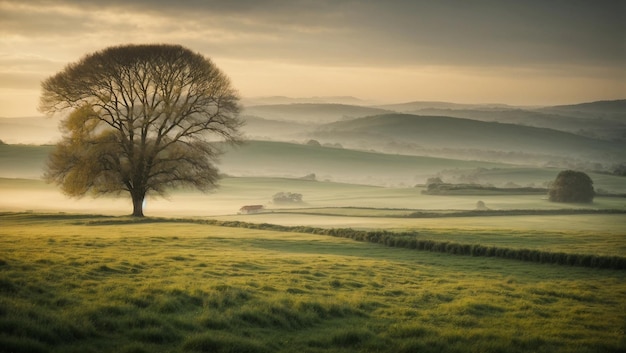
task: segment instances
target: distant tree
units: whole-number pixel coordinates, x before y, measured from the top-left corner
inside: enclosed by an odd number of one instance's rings
[[[439,177],[429,177],[426,182],[426,186],[434,185],[439,184],[443,184],[443,182],[441,178]]]
[[[125,45],[108,48],[88,55],[43,82],[40,110],[48,114],[68,113],[62,123],[63,137],[49,157],[45,174],[46,180],[58,184],[68,196],[80,197],[88,193],[94,195],[129,193],[133,204],[133,216],[143,216],[143,201],[147,194],[164,195],[169,188],[188,186],[204,191],[214,188],[219,176],[213,162],[220,152],[209,140],[217,138],[233,143],[240,141],[239,99],[229,80],[208,58],[177,45]]]
[[[320,142],[316,140],[312,139],[310,140],[306,143],[306,145],[313,146],[321,146]]]
[[[479,200],[476,204],[476,210],[489,210],[489,209],[484,202]]]
[[[2,140],[0,140],[0,145],[5,145],[6,143]]]
[[[553,202],[588,203],[591,203],[595,195],[592,179],[584,172],[570,170],[566,170],[559,173],[554,181],[552,182],[548,191],[549,200]]]
[[[299,178],[302,180],[312,181],[316,181],[317,179],[316,175],[315,173],[311,173]]]
[[[615,175],[622,176],[626,176],[626,164],[622,164],[614,166],[613,174]]]
[[[286,192],[279,192],[273,196],[273,202],[276,203],[300,203],[304,200],[302,200],[303,195],[298,193]]]

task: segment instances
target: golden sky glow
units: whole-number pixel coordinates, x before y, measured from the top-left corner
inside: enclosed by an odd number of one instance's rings
[[[374,103],[431,100],[467,103],[504,103],[518,105],[548,105],[626,98],[626,8],[623,1],[451,1],[374,1],[315,1],[295,0],[185,1],[113,0],[104,5],[99,1],[58,0],[44,1],[0,0],[0,117],[38,115],[39,82],[86,54],[111,45],[131,43],[177,43],[210,57],[227,74],[243,97],[271,96],[278,95],[296,97],[325,96],[355,96]]]

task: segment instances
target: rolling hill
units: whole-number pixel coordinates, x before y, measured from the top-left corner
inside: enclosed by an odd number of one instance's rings
[[[272,120],[249,115],[245,115],[240,118],[245,122],[241,130],[248,139],[261,140],[280,140],[284,141],[291,140],[298,140],[298,141],[306,139],[309,132],[313,131],[318,125],[311,123],[303,123],[292,121],[286,121]]]
[[[239,176],[275,176],[295,178],[315,174],[318,180],[329,180],[341,182],[375,185],[391,185],[423,183],[428,177],[432,177],[442,170],[449,169],[501,168],[513,166],[500,163],[455,160],[440,158],[387,154],[336,148],[279,142],[257,141],[251,141],[240,147],[230,148],[221,159],[220,170],[230,175]]]
[[[626,99],[620,99],[622,100],[599,101],[568,105],[562,105],[542,108],[543,111],[553,112],[589,118],[598,118],[620,120],[618,121],[626,122]]]
[[[520,109],[501,109],[477,110],[471,109],[435,109],[429,108],[405,112],[416,115],[443,116],[461,118],[482,121],[506,123],[552,129],[572,133],[583,136],[597,138],[608,140],[626,140],[626,123],[609,120],[600,120],[569,116],[560,115],[553,113]]]
[[[267,96],[263,97],[243,97],[241,103],[245,106],[270,105],[303,104],[301,103],[312,104],[337,104],[358,105],[356,106],[366,105],[368,102],[352,96],[333,96],[311,97],[298,97],[276,96]]]
[[[385,146],[404,146],[415,149],[413,152],[439,150],[459,153],[464,151],[476,159],[481,158],[475,153],[492,151],[492,157],[500,156],[499,161],[510,161],[511,154],[522,154],[540,156],[546,161],[554,157],[610,163],[614,163],[623,160],[624,144],[589,138],[556,130],[517,125],[440,116],[422,116],[407,114],[384,114],[327,124],[321,127],[315,132],[314,136],[325,142],[340,141],[346,146],[377,148],[384,150]]]
[[[503,104],[465,104],[449,102],[429,101],[415,101],[411,102],[381,105],[376,106],[377,108],[399,112],[412,112],[425,109],[457,110],[477,110],[500,109],[515,109],[515,107]]]
[[[264,176],[298,178],[315,173],[318,180],[328,180],[351,183],[375,185],[391,185],[423,183],[426,179],[445,169],[466,170],[473,170],[477,168],[509,168],[513,166],[499,163],[454,160],[438,158],[396,155],[281,142],[257,141],[249,141],[242,146],[224,147],[225,152],[218,166],[222,173],[235,176]],[[36,179],[41,177],[46,158],[53,146],[4,145],[0,145],[0,177],[9,178],[27,178]]]
[[[38,117],[4,118],[0,118],[0,140],[6,143],[14,144],[18,143],[27,144],[46,144],[53,143],[61,138],[61,133],[58,127],[59,123],[59,119],[55,119],[42,116]]]
[[[245,107],[243,113],[245,115],[250,115],[272,120],[294,121],[302,123],[325,123],[379,114],[389,113],[390,111],[383,109],[376,108],[342,104],[324,104],[302,103],[300,104],[290,104],[268,105],[253,106]]]
[[[579,135],[615,141],[619,140],[626,141],[626,100],[616,100],[614,101],[600,101],[579,104],[538,108],[526,107],[516,107],[494,104],[461,104],[442,102],[412,102],[399,104],[379,106],[379,108],[387,109],[402,113],[420,115],[444,116],[486,121],[524,125],[547,128],[574,133]]]
[[[512,183],[522,186],[544,186],[546,182],[552,181],[561,169],[542,167],[525,167],[508,164],[389,154],[280,142],[258,141],[249,141],[243,145],[224,147],[225,152],[218,167],[221,172],[235,177],[263,177],[302,178],[314,173],[317,180],[380,186],[411,186],[424,183],[428,177],[441,176],[446,182],[459,183],[469,182],[501,186]],[[42,176],[44,163],[53,146],[0,145],[0,178],[15,178],[38,179]],[[616,193],[626,193],[626,179],[618,176],[590,173],[597,188]]]

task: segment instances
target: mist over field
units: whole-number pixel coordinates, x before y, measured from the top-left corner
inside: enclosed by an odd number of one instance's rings
[[[218,166],[224,177],[219,188],[205,195],[183,190],[171,192],[168,199],[150,198],[145,208],[156,215],[223,215],[236,213],[244,204],[262,204],[272,208],[272,196],[279,192],[296,192],[304,195],[305,205],[311,207],[353,206],[424,209],[474,209],[478,200],[487,201],[488,207],[503,209],[523,208],[527,209],[563,207],[545,202],[545,190],[561,169],[581,169],[590,173],[599,194],[626,194],[626,183],[623,177],[614,174],[615,168],[626,163],[623,152],[626,140],[620,133],[626,126],[626,101],[598,102],[569,106],[534,108],[511,107],[503,105],[471,105],[436,102],[414,102],[380,107],[292,100],[276,105],[276,97],[265,100],[257,98],[252,106],[245,106],[241,114],[246,124],[242,128],[247,141],[241,146],[223,146]],[[6,209],[35,210],[53,210],[60,205],[66,211],[110,212],[123,215],[129,203],[124,199],[103,198],[92,200],[88,197],[78,200],[65,198],[55,188],[40,181],[52,143],[60,138],[57,118],[1,118],[0,138],[5,144],[0,146],[0,177],[4,178],[2,207]],[[421,195],[429,178],[439,178],[446,183],[479,185],[500,188],[535,188],[540,190],[531,195],[484,195],[452,197]],[[623,199],[618,198],[596,203],[602,208],[624,208]],[[541,125],[547,115],[561,125],[550,128]],[[325,185],[340,192],[343,197],[329,199]],[[447,116],[416,114],[426,111],[433,114],[433,109],[448,112]],[[21,190],[13,185],[24,185],[34,188],[20,197]],[[581,120],[595,129],[575,130]],[[602,135],[600,131],[611,131],[613,135]]]

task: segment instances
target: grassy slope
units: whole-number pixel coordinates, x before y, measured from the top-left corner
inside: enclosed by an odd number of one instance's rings
[[[599,117],[605,119],[611,119],[618,120],[623,122],[626,115],[626,99],[620,99],[622,100],[601,101],[577,104],[548,107],[543,108],[544,111],[561,113],[593,119]]]
[[[250,141],[245,146],[229,150],[224,156],[220,165],[221,170],[229,174],[249,176],[277,176],[300,177],[314,172],[319,179],[329,179],[334,181],[384,185],[389,184],[424,182],[428,176],[432,176],[443,169],[453,168],[466,169],[478,168],[511,167],[507,164],[472,161],[463,161],[440,158],[396,155],[304,145],[280,142]]]
[[[0,177],[17,178],[28,178],[39,179],[43,174],[43,168],[48,155],[53,147],[49,146],[23,145],[16,145],[0,144]]]
[[[203,352],[347,352],[351,351],[404,352],[616,352],[625,348],[623,314],[626,310],[626,272],[531,264],[487,258],[459,257],[397,249],[327,237],[301,234],[227,228],[183,223],[133,223],[128,220],[84,216],[2,215],[0,219],[0,350],[39,352]]]
[[[473,149],[533,153],[586,157],[602,155],[603,153],[618,154],[623,146],[610,142],[592,139],[564,132],[548,129],[516,125],[439,116],[421,116],[406,114],[386,114],[327,124],[320,129],[319,135],[336,136],[345,139],[366,136],[371,136],[372,139],[383,138],[416,143],[424,147]]]
[[[444,181],[456,183],[470,181],[500,185],[511,182],[524,186],[530,185],[541,186],[554,179],[561,169],[547,168],[517,167],[507,164],[425,157],[396,155],[277,142],[259,141],[250,141],[240,147],[227,149],[218,167],[225,173],[238,176],[265,176],[300,177],[312,173],[317,175],[318,180],[328,180],[375,185],[412,185],[426,182],[427,178],[443,173]],[[0,145],[0,177],[11,178],[39,178],[43,173],[43,165],[53,146]],[[596,188],[618,193],[626,193],[626,182],[624,178],[608,175],[590,173]]]
[[[442,169],[453,168],[467,169],[478,168],[509,167],[509,165],[498,163],[463,161],[439,158],[393,155],[279,142],[257,141],[250,141],[242,146],[228,149],[219,166],[220,170],[229,174],[249,176],[279,176],[298,177],[315,172],[320,179],[328,178],[338,181],[351,181],[359,183],[382,184],[396,184],[402,182],[424,182],[426,177],[434,175]],[[0,177],[26,177],[35,178],[41,176],[47,154],[51,151],[52,146],[0,145]]]
[[[626,100],[618,100],[614,101],[603,101],[564,106],[559,106],[539,108],[521,107],[514,107],[502,105],[467,105],[436,102],[414,102],[380,107],[400,112],[421,115],[430,115],[456,117],[484,121],[496,121],[502,123],[510,123],[548,128],[580,134],[587,136],[597,136],[610,140],[620,139],[624,140],[623,134],[626,129],[624,122],[626,115]]]

